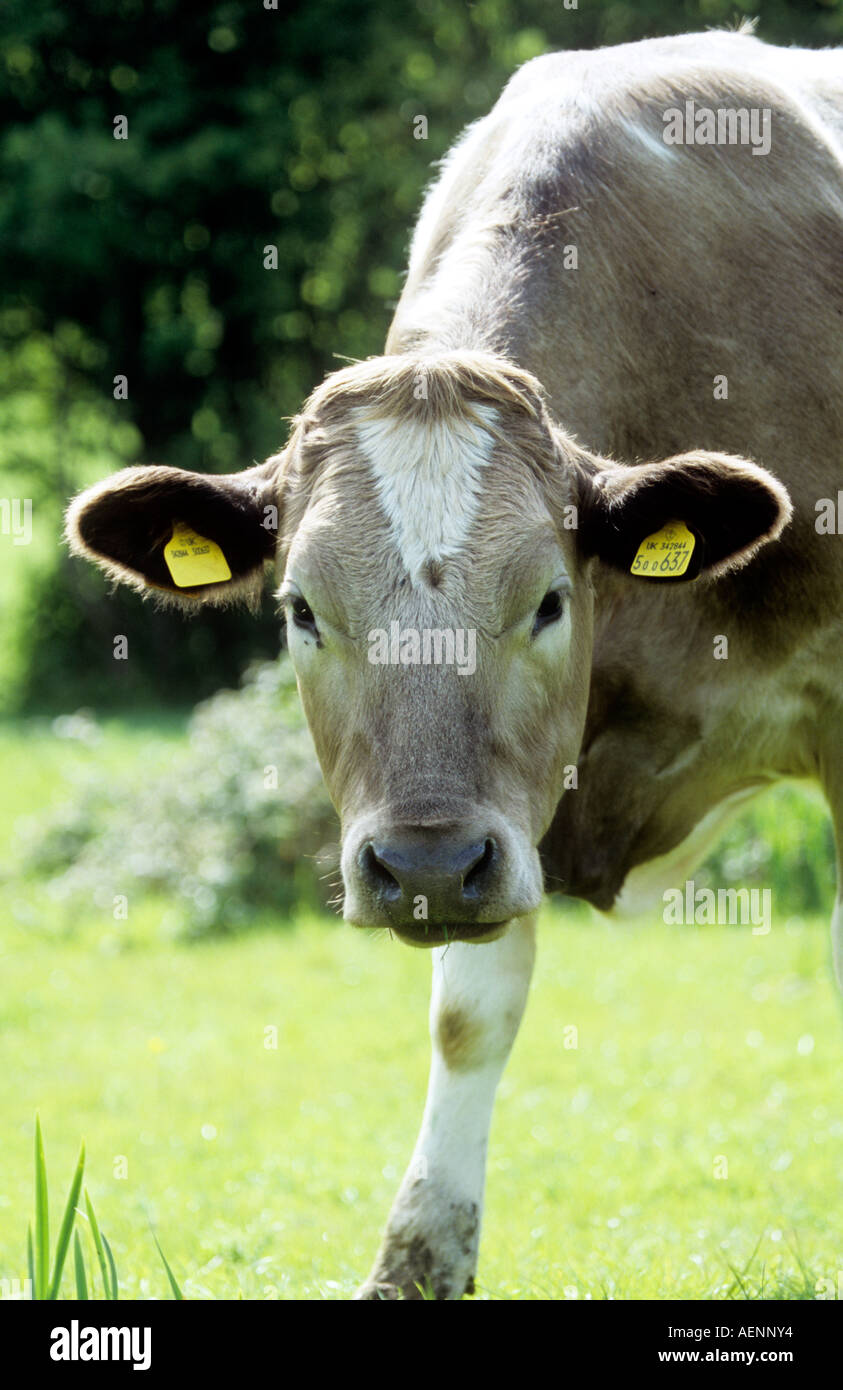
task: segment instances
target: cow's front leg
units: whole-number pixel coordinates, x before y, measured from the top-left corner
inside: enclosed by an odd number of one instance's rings
[[[500,940],[480,945],[457,943],[433,951],[433,988],[430,1012],[432,1055],[428,1092],[421,1128],[413,1156],[392,1208],[381,1246],[370,1276],[355,1297],[362,1299],[421,1298],[430,1291],[439,1299],[455,1299],[473,1291],[483,1199],[488,1134],[496,1089],[524,1011],[535,954],[534,917],[516,920]]]

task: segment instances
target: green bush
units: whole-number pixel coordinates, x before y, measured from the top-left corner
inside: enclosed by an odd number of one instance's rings
[[[835,875],[835,852],[832,825],[827,806],[819,789],[807,785],[782,783],[754,801],[730,826],[717,846],[693,877],[699,887],[771,887],[778,916],[830,913],[834,897]]]
[[[64,910],[68,920],[92,908],[120,920],[120,904],[153,894],[167,898],[169,930],[178,935],[197,935],[242,929],[261,908],[284,913],[297,904],[325,904],[331,893],[331,845],[338,841],[338,829],[301,710],[290,661],[286,658],[251,669],[241,692],[223,691],[197,708],[191,720],[187,746],[173,756],[165,771],[144,775],[143,767],[129,766],[122,775],[95,774],[73,791],[73,799],[22,829],[15,857],[21,879],[44,879],[52,912]]]

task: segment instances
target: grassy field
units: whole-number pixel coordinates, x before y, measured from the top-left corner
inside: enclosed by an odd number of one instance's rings
[[[428,958],[382,937],[314,918],[261,923],[242,937],[193,945],[166,943],[157,931],[167,905],[149,902],[118,924],[93,912],[72,937],[36,938],[7,910],[0,926],[0,1018],[5,1064],[0,1096],[0,1278],[24,1276],[26,1227],[33,1211],[32,1136],[36,1109],[44,1129],[55,1231],[81,1138],[88,1144],[87,1187],[114,1252],[123,1296],[167,1297],[167,1283],[150,1231],[150,1220],[188,1298],[344,1298],[365,1274],[420,1120],[427,1066]],[[740,928],[619,925],[550,906],[543,916],[531,1003],[501,1090],[493,1131],[478,1288],[479,1298],[805,1298],[843,1267],[843,1113],[839,1100],[843,1039],[823,920],[777,922],[767,937]],[[29,746],[12,730],[0,744],[11,791],[3,810],[6,823],[57,794],[75,748]],[[115,728],[97,755],[125,759],[139,746]],[[174,730],[158,729],[150,756],[164,756]],[[69,1266],[62,1291],[73,1291]]]

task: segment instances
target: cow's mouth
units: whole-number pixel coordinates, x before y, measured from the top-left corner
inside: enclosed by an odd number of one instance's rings
[[[393,934],[404,944],[424,948],[433,948],[457,942],[480,944],[497,940],[503,933],[509,924],[509,919],[503,922],[464,924],[448,926],[419,922],[418,927],[391,928]]]

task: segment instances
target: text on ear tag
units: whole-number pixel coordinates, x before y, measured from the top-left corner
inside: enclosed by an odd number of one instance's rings
[[[695,545],[695,538],[682,521],[674,521],[665,524],[661,529],[643,540],[636,553],[631,566],[631,573],[655,578],[680,576],[687,570]]]
[[[164,548],[164,557],[173,580],[178,587],[185,587],[209,584],[230,580],[232,576],[229,566],[221,549],[215,542],[199,535],[185,523],[175,522],[173,528],[173,536]]]

